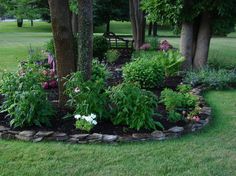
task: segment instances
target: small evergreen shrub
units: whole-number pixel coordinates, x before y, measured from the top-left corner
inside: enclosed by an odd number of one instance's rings
[[[114,117],[112,118],[112,122],[116,125],[126,125],[130,128],[138,130],[143,129],[156,129],[156,127],[162,127],[162,125],[158,122],[154,121],[153,117],[155,110],[157,107],[158,100],[157,98],[152,92],[140,89],[137,85],[132,84],[128,83],[124,83],[114,87],[109,91],[109,95],[111,102],[113,105],[113,109]]]
[[[163,86],[164,82],[164,68],[154,59],[138,59],[134,61],[125,65],[123,68],[123,76],[125,81],[128,82],[133,83],[137,83],[143,88],[150,88],[159,87]]]

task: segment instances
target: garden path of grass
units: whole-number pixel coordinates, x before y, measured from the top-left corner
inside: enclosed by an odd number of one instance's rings
[[[161,142],[148,142],[124,144],[112,145],[99,144],[93,145],[75,145],[59,143],[32,143],[13,141],[6,141],[0,140],[0,176],[28,176],[76,175],[101,176],[127,176],[131,175],[154,176],[173,176],[232,176],[236,175],[236,140],[235,136],[236,130],[236,90],[229,90],[227,91],[211,91],[205,94],[207,101],[213,109],[213,120],[210,126],[209,126],[199,133],[187,135],[179,139]],[[52,35],[48,32],[44,33],[34,32],[21,32],[13,33],[3,32],[0,24],[0,68],[12,70],[16,69],[16,61],[15,57],[21,58],[26,57],[27,53],[26,47],[31,43],[34,46],[40,46]],[[230,45],[219,45],[220,49],[224,47],[226,51],[222,50],[227,54],[227,48],[234,47]],[[173,40],[177,45],[177,38]]]

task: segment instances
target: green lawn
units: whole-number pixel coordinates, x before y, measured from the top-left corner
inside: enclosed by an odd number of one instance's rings
[[[0,176],[7,176],[12,175],[23,176],[42,175],[46,176],[57,175],[64,175],[113,176],[134,176],[132,175],[152,176],[156,175],[161,176],[225,176],[231,176],[236,175],[236,140],[235,136],[236,130],[236,91],[224,91],[220,92],[212,91],[206,94],[207,100],[213,108],[214,116],[213,121],[209,127],[205,129],[200,133],[188,135],[180,139],[162,142],[148,142],[113,145],[74,145],[58,143],[41,143],[36,144],[12,141],[0,141]]]
[[[99,144],[93,145],[74,145],[59,143],[40,143],[36,144],[32,143],[12,141],[4,141],[0,140],[0,176],[33,176],[38,176],[64,175],[113,176],[129,176],[134,175],[151,176],[155,175],[162,176],[232,176],[236,175],[236,140],[235,136],[236,130],[236,90],[231,90],[227,91],[211,91],[205,94],[207,101],[213,108],[213,120],[210,126],[204,129],[202,132],[185,136],[183,138],[169,141],[159,142],[148,142],[124,144],[112,145]],[[20,29],[14,27],[15,23],[0,23],[0,69],[16,70],[17,60],[24,59],[27,55],[27,49],[30,45],[39,47],[51,37],[50,26],[45,23],[36,23],[34,28],[28,27]],[[223,63],[232,64],[236,65],[236,38],[214,38],[211,47],[211,53],[220,52],[214,55]],[[124,26],[115,22],[113,28],[121,32],[128,33],[129,25],[127,22]],[[174,45],[178,45],[179,38],[168,38]],[[95,31],[99,32],[100,28]]]

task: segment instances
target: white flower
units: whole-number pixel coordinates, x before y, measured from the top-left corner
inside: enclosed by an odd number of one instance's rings
[[[82,116],[78,114],[74,116],[76,118],[74,119],[81,120],[79,119],[84,120],[93,125],[97,125],[96,116],[95,114],[91,114],[87,116],[85,115]]]
[[[93,120],[92,123],[93,125],[97,125],[97,121],[95,120]]]
[[[77,120],[81,118],[81,115],[75,115],[74,118],[77,119]]]
[[[79,87],[76,87],[74,90],[75,93],[80,93],[81,89],[80,91]]]

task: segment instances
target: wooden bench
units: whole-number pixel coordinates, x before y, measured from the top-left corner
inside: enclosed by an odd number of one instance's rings
[[[110,49],[114,49],[119,50],[122,56],[125,57],[131,57],[131,55],[134,49],[133,47],[134,43],[132,36],[128,35],[116,35],[115,33],[111,32],[107,32],[102,35],[107,39],[107,40],[109,44]]]

